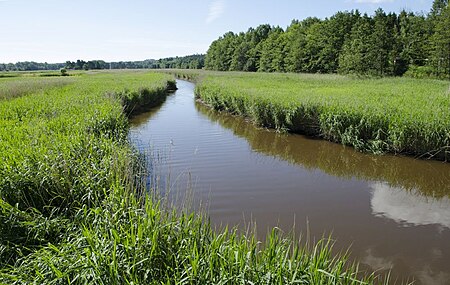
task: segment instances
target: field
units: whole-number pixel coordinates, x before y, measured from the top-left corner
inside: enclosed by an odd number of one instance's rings
[[[285,131],[308,134],[355,147],[359,150],[375,153],[403,153],[425,158],[444,160],[450,160],[450,90],[448,81],[430,80],[420,80],[404,78],[358,78],[334,75],[283,74],[199,72],[195,73],[179,73],[177,76],[200,79],[195,94],[207,104],[218,110],[222,110],[248,117],[258,125]]]
[[[238,235],[235,230],[213,231],[206,217],[182,209],[178,212],[165,205],[154,189],[146,189],[146,171],[142,156],[131,147],[128,141],[128,117],[144,107],[150,108],[163,100],[169,90],[174,88],[173,78],[167,74],[130,71],[79,74],[66,78],[39,79],[31,78],[0,78],[0,215],[0,284],[267,284],[373,284],[377,280],[373,274],[365,275],[358,271],[358,267],[349,263],[344,255],[337,257],[331,254],[332,243],[328,239],[314,244],[297,242],[274,229],[269,235],[265,244],[259,243],[252,233]]]

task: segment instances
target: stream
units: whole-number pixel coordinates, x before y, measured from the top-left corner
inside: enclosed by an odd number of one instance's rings
[[[330,234],[336,242],[335,249],[344,251],[350,247],[350,259],[359,261],[364,269],[380,271],[392,269],[391,278],[402,282],[415,280],[417,284],[450,284],[450,164],[436,161],[427,161],[406,157],[389,155],[377,156],[358,152],[351,148],[325,141],[294,134],[282,134],[256,127],[242,118],[215,111],[195,101],[193,83],[177,80],[178,90],[169,96],[161,106],[131,119],[130,139],[142,152],[147,152],[152,159],[153,186],[157,185],[161,191],[185,198],[185,193],[190,193],[194,209],[204,208],[210,218],[213,226],[236,226],[243,229],[255,225],[259,238],[263,239],[269,229],[276,227],[288,233],[292,231],[314,240]]]

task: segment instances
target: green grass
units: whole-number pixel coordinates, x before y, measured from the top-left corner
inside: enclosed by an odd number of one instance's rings
[[[298,245],[274,228],[264,244],[257,242],[252,234],[244,235],[226,229],[220,232],[213,231],[206,220],[193,214],[177,213],[161,207],[158,201],[148,197],[140,201],[121,191],[117,191],[103,206],[82,212],[82,223],[59,245],[49,245],[33,253],[27,258],[19,260],[11,270],[0,272],[0,282],[23,284],[33,283],[42,284],[373,284],[375,276],[363,277],[357,275],[357,265],[349,265],[345,257],[336,257],[331,253],[332,245],[327,239],[313,245]]]
[[[255,123],[266,127],[318,136],[328,140],[353,146],[360,150],[376,153],[388,152],[412,154],[426,158],[449,160],[450,156],[450,93],[448,81],[430,80],[421,80],[406,78],[362,79],[333,75],[279,74],[205,72],[201,75],[195,92],[199,98],[216,109],[251,118]]]
[[[54,78],[48,78],[22,77],[12,77],[10,78],[0,78],[0,100],[11,99],[27,95],[32,93],[36,94],[37,93],[44,92],[53,87],[57,88],[74,82],[73,78],[64,77]]]
[[[173,89],[173,81],[169,75],[143,72],[86,73],[65,86],[53,86],[22,97],[0,101],[0,284],[319,284],[371,284],[384,281],[377,280],[374,275],[359,272],[357,265],[350,264],[345,255],[332,255],[332,243],[327,239],[315,244],[301,244],[274,229],[268,236],[264,244],[259,243],[252,233],[239,234],[234,230],[213,230],[204,216],[184,210],[177,211],[162,206],[163,199],[146,187],[146,173],[141,156],[135,152],[127,140],[128,128],[127,115],[141,106],[159,102],[162,90]]]
[[[28,247],[41,244],[42,237],[28,238],[35,231],[28,228],[26,224],[36,217],[50,220],[56,217],[72,217],[83,205],[96,206],[108,195],[111,185],[126,178],[132,163],[133,150],[129,147],[127,139],[128,121],[123,111],[138,102],[160,97],[171,77],[163,74],[125,73],[120,75],[114,74],[102,74],[80,77],[60,85],[47,84],[47,79],[38,80],[35,93],[18,98],[2,101],[0,105],[0,198],[6,203],[13,206],[18,211],[12,211],[6,208],[2,220],[8,222],[17,219],[20,223],[12,225],[5,223],[1,225],[11,229],[1,229],[1,234],[8,243],[16,243],[17,238],[7,232],[14,230],[18,233],[30,232],[25,239],[29,243],[15,251],[16,245],[9,246],[12,261],[25,252],[29,252]],[[23,78],[19,81],[14,81],[17,86],[30,86],[29,78]],[[1,89],[12,82],[4,79],[0,83]],[[127,104],[125,108],[121,104]]]
[[[211,120],[232,131],[234,135],[245,139],[254,151],[262,153],[266,155],[278,157],[283,160],[311,170],[319,169],[324,172],[334,176],[350,179],[358,178],[362,180],[377,181],[386,181],[391,187],[399,187],[417,194],[435,198],[450,197],[450,175],[442,175],[448,171],[447,164],[436,161],[427,161],[412,159],[407,159],[397,156],[385,156],[381,158],[373,155],[356,152],[346,147],[341,147],[315,139],[303,139],[298,143],[289,134],[264,131],[242,119],[219,112],[203,104],[197,104],[195,108]]]

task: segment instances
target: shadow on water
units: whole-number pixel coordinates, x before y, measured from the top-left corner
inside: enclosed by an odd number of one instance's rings
[[[356,151],[352,148],[321,140],[309,138],[300,135],[282,134],[276,132],[258,128],[251,124],[245,119],[216,111],[196,101],[195,107],[198,111],[212,121],[219,123],[222,127],[232,130],[236,136],[246,139],[254,151],[262,153],[266,155],[275,156],[290,163],[300,165],[308,169],[319,169],[324,172],[331,175],[346,178],[355,178],[363,180],[381,181],[386,182],[392,187],[397,187],[416,192],[429,197],[440,198],[446,196],[450,197],[450,172],[449,165],[443,162],[419,160],[408,157],[388,155],[380,156],[366,154]]]
[[[148,121],[159,112],[166,100],[166,98],[162,100],[161,104],[151,108],[150,110],[146,112],[142,112],[132,116],[130,119],[133,123],[134,125],[138,125],[143,124]]]

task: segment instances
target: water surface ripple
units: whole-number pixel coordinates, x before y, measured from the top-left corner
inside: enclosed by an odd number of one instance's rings
[[[442,162],[416,160],[412,158],[387,155],[377,156],[359,153],[350,148],[324,141],[311,139],[300,135],[284,134],[257,128],[243,119],[214,111],[194,101],[194,84],[184,81],[177,81],[178,91],[168,97],[162,106],[132,119],[131,140],[142,150],[152,149],[154,157],[161,157],[157,170],[161,184],[175,192],[182,192],[192,186],[196,200],[207,201],[209,215],[213,224],[220,225],[226,224],[243,226],[255,221],[260,236],[272,227],[277,226],[288,232],[295,226],[295,230],[304,234],[308,231],[312,237],[319,238],[325,233],[331,233],[337,241],[336,248],[345,249],[351,245],[351,256],[372,270],[392,269],[393,277],[403,281],[415,279],[417,284],[450,284],[450,165]]]

